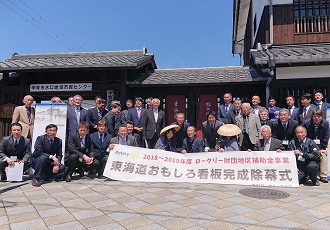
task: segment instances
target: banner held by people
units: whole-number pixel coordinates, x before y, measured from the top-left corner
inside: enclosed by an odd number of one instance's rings
[[[262,186],[272,186],[299,187],[295,155],[292,151],[278,152],[261,152],[256,151],[250,152],[244,152],[242,151],[218,153],[220,152],[183,154],[154,149],[146,149],[135,147],[116,145],[111,152],[104,172],[104,176],[116,180],[130,181],[163,182],[182,182],[205,183],[232,184],[236,184]]]

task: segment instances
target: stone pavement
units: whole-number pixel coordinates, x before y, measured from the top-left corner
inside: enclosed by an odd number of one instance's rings
[[[44,184],[40,187],[33,187],[30,180],[18,183],[0,183],[0,229],[34,229],[70,230],[79,229],[140,229],[144,230],[179,229],[285,229],[330,229],[330,185],[321,183],[320,187],[302,185],[298,188],[270,188],[290,193],[290,198],[273,200],[251,198],[241,195],[238,191],[250,186],[206,184],[128,182],[82,178],[69,183],[63,182],[53,182]]]

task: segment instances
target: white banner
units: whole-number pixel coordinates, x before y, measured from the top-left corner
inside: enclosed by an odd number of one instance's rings
[[[55,124],[58,128],[57,133],[57,137],[61,139],[62,139],[62,144],[63,158],[62,162],[64,159],[65,148],[66,136],[66,131],[67,109],[67,105],[65,104],[36,104],[35,117],[32,145],[32,151],[34,151],[34,145],[36,140],[38,136],[46,134],[45,133],[45,127],[50,124]]]
[[[154,149],[149,149],[119,145],[115,145],[115,147],[110,153],[104,173],[105,176],[115,180],[134,181],[165,182],[184,182],[205,183],[236,184],[262,186],[272,186],[299,187],[297,172],[296,159],[292,151],[274,152],[256,152],[258,151],[248,152],[241,151],[218,153],[220,152],[183,154]]]

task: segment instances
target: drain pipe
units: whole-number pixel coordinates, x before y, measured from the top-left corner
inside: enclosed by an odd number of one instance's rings
[[[266,107],[268,107],[268,99],[270,96],[270,85],[274,75],[275,63],[275,61],[272,53],[268,50],[268,46],[267,45],[265,50],[264,48],[264,50],[269,57],[268,64],[268,72],[270,76],[267,81],[266,86]],[[269,42],[272,46],[273,42],[273,5],[272,0],[269,0]]]

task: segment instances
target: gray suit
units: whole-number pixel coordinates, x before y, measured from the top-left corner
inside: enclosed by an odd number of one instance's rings
[[[273,138],[270,139],[270,144],[269,151],[276,151],[278,149],[284,150],[283,145],[282,147],[282,142],[280,140]],[[265,145],[265,140],[263,139],[259,139],[261,140],[258,140],[255,146],[254,150],[257,151],[264,151],[265,146],[264,143]]]
[[[72,106],[68,106],[67,113],[67,139],[71,134],[72,136],[76,135],[78,128],[77,116],[76,111],[76,107]],[[80,118],[79,122],[85,121],[86,123],[87,119],[87,110],[81,107],[79,108],[80,114]]]
[[[251,112],[249,115],[249,127],[247,132],[248,134],[248,136],[252,144],[255,145],[259,139],[259,138],[261,135],[260,131],[261,127],[260,119],[259,119],[258,115],[255,114]],[[244,134],[244,129],[245,123],[244,125],[243,115],[239,114],[241,115],[236,116],[236,123],[238,127],[243,131],[241,132],[243,133],[239,134],[239,142],[238,140],[239,146],[242,146]]]
[[[133,146],[137,147],[139,146],[137,142],[135,137],[133,136],[131,136],[127,135],[126,138],[126,145],[129,146]],[[119,144],[119,136],[112,138],[110,142],[110,144]]]

